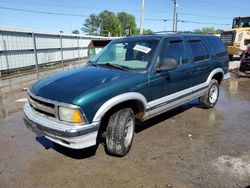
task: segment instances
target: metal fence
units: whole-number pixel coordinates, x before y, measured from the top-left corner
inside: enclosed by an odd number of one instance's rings
[[[37,32],[17,29],[19,30],[14,29],[0,28],[0,76],[2,71],[9,71],[31,66],[35,66],[37,67],[42,64],[50,63],[55,62],[59,62],[63,63],[64,61],[77,60],[87,57],[88,51],[88,46],[92,40],[112,40],[106,37],[92,36],[85,36],[72,34],[54,33]]]

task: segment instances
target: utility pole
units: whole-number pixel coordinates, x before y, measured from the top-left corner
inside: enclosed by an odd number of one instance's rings
[[[143,34],[144,22],[144,10],[145,0],[142,0],[141,9],[141,15],[140,28],[140,34]]]
[[[174,7],[173,20],[173,32],[176,32],[176,26],[177,22],[176,17],[176,10],[177,4],[176,0],[172,0],[174,1]]]
[[[178,24],[177,25],[178,21],[178,13],[176,11],[176,19],[175,28],[175,32],[179,31],[178,30],[177,26]]]

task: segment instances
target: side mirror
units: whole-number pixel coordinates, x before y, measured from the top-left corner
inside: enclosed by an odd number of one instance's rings
[[[163,63],[158,67],[157,67],[156,71],[158,72],[162,72],[164,71],[176,69],[178,64],[176,60],[172,58],[165,58],[164,60],[163,58]]]

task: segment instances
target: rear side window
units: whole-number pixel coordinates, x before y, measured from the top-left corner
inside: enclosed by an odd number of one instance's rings
[[[207,40],[211,48],[217,56],[222,56],[227,55],[227,53],[223,43],[222,42],[218,37],[209,37],[208,40]]]
[[[191,47],[193,53],[194,61],[201,61],[209,58],[209,54],[207,50],[201,40],[190,40],[189,43]]]
[[[167,58],[171,58],[175,59],[178,63],[178,65],[182,65],[183,64],[188,63],[188,61],[186,55],[184,44],[182,40],[176,40],[170,41],[166,40],[163,47],[161,51],[160,58],[163,62],[163,59]]]

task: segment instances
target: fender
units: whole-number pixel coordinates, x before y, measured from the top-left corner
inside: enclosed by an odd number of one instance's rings
[[[208,77],[207,81],[206,82],[207,85],[209,85],[210,81],[211,81],[213,76],[218,73],[222,73],[223,76],[222,79],[224,78],[224,72],[222,68],[217,68],[213,70]]]
[[[209,75],[206,81],[206,82],[203,83],[195,86],[193,88],[192,86],[192,91],[194,91],[201,88],[209,86],[210,83],[214,75],[218,73],[222,73],[223,76],[222,79],[224,78],[224,73],[222,68],[217,68],[213,70]]]
[[[148,108],[148,104],[146,99],[142,94],[135,92],[128,92],[114,97],[105,102],[98,110],[95,115],[92,122],[96,122],[101,121],[102,118],[108,110],[109,110],[113,107],[123,102],[125,102],[129,100],[136,100],[140,101],[144,105],[144,109],[146,109]]]

